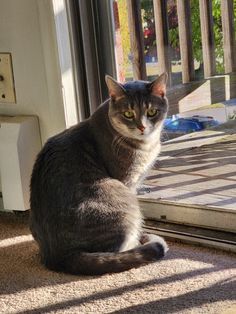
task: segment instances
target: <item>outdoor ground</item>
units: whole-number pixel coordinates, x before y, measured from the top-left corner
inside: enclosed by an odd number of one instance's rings
[[[233,129],[226,130],[221,126],[214,129],[207,130],[186,135],[164,143],[161,154],[157,161],[155,168],[151,170],[145,182],[146,186],[150,188],[147,193],[139,197],[143,199],[159,199],[182,204],[190,204],[201,205],[209,207],[226,208],[236,212],[236,121],[232,121]]]

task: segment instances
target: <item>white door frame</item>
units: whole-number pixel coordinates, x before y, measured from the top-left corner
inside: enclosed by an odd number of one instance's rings
[[[69,22],[68,15],[66,7],[66,0],[53,0],[52,3],[55,25],[57,43],[60,68],[61,81],[65,115],[66,126],[67,128],[80,122],[81,118],[78,113],[78,99],[76,93],[74,74],[73,57],[72,58],[71,40]]]

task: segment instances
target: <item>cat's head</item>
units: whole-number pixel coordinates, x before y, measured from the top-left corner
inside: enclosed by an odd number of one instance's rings
[[[110,97],[109,112],[109,118],[114,129],[123,136],[134,139],[141,140],[147,139],[151,136],[157,134],[161,129],[167,112],[168,104],[166,96],[166,87],[168,75],[164,73],[155,80],[151,82],[141,81],[133,81],[122,84],[119,83],[110,76],[106,76],[106,81],[108,88]]]

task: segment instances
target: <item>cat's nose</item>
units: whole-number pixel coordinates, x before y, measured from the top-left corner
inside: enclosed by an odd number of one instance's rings
[[[137,127],[139,128],[138,129],[143,133],[145,129],[146,128],[142,125]]]

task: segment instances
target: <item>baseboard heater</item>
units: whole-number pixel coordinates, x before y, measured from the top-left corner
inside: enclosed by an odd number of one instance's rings
[[[218,248],[236,253],[236,233],[227,232],[215,230],[208,229],[199,227],[194,227],[186,225],[171,223],[164,222],[156,220],[145,219],[144,230],[147,232],[157,234],[164,237],[168,240],[184,242],[188,243],[192,243],[204,246]]]
[[[6,116],[0,115],[0,183],[1,181],[0,188],[1,192],[0,199],[0,209],[18,211],[24,211],[29,209],[29,187],[31,172],[36,156],[41,148],[41,142],[38,118],[35,116]]]

